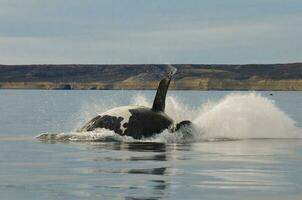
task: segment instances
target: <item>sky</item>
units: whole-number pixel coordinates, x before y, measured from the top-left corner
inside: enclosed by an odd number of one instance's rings
[[[0,0],[0,64],[177,64],[246,64],[302,62],[302,0],[297,0]]]

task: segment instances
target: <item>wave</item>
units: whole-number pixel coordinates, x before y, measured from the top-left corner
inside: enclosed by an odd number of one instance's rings
[[[272,139],[301,138],[301,130],[295,126],[295,121],[279,108],[276,105],[274,101],[254,92],[242,94],[234,93],[226,96],[217,102],[211,101],[204,103],[197,107],[191,107],[182,102],[176,97],[168,96],[166,104],[166,113],[174,118],[177,123],[183,120],[190,120],[194,123],[192,127],[187,127],[191,130],[185,130],[185,132],[190,132],[190,138],[182,132],[171,133],[166,131],[156,135],[154,137],[137,140],[127,136],[121,136],[105,129],[98,129],[91,132],[74,132],[54,134],[46,133],[36,136],[40,139],[46,140],[81,141],[110,141],[133,142],[152,142],[177,143],[203,141],[217,141],[251,139]],[[151,106],[151,102],[143,95],[137,95],[132,98],[131,105]],[[97,110],[105,110],[103,107]],[[86,111],[85,115],[88,116]]]

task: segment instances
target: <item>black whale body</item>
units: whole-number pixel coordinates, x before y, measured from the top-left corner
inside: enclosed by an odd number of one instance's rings
[[[164,129],[172,129],[174,122],[170,117],[163,112],[155,112],[151,109],[146,107],[119,107],[112,110],[120,109],[122,112],[118,113],[114,112],[114,114],[110,114],[110,111],[103,114],[99,115],[94,118],[83,127],[79,131],[92,131],[98,128],[102,128],[114,131],[117,134],[130,136],[136,139],[140,139],[143,137],[150,137],[157,133],[161,133]],[[123,115],[123,112],[128,112],[130,113],[130,117],[127,117],[127,115]],[[126,122],[122,122],[126,119]]]
[[[92,131],[96,129],[101,128],[113,131],[119,135],[123,135],[130,136],[136,139],[147,138],[160,133],[165,130],[172,132],[179,130],[182,126],[186,126],[192,123],[189,121],[183,121],[175,126],[173,118],[171,118],[164,112],[165,108],[165,104],[166,94],[171,80],[172,74],[171,74],[166,77],[160,81],[155,98],[153,104],[152,108],[145,107],[141,106],[131,106],[119,107],[112,109],[97,116],[84,125],[79,131]]]

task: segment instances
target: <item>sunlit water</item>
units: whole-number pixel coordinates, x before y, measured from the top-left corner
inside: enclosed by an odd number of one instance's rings
[[[302,123],[302,92],[296,92],[265,92],[229,92],[169,91],[166,112],[177,121],[188,119],[194,123],[194,133],[192,137],[184,139],[180,133],[172,134],[165,132],[154,137],[138,141],[127,137],[120,137],[110,132],[101,131],[80,133],[74,131],[97,114],[114,107],[131,104],[149,106],[152,102],[155,91],[51,91],[29,90],[0,90],[0,199],[146,199],[298,199],[302,198]],[[42,133],[64,135],[64,140],[51,140],[39,141],[34,137]],[[116,140],[105,141],[108,137]]]

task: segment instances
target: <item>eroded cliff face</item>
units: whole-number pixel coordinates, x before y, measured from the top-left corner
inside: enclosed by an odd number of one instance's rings
[[[0,65],[0,88],[5,89],[156,89],[159,81],[168,72],[168,65],[28,65],[24,66],[20,65],[10,66],[4,65]],[[171,83],[170,89],[183,90],[302,90],[302,63],[293,63],[291,64],[257,65],[172,65],[178,69]]]
[[[173,90],[270,90],[293,91],[302,91],[302,80],[235,80],[230,80],[200,79],[193,79],[189,80],[175,80],[171,82],[170,89]],[[96,82],[79,83],[71,82],[60,83],[46,82],[0,82],[0,89],[63,89],[67,90],[71,89],[86,90],[104,90],[108,89],[123,90],[130,90],[134,89],[143,90],[156,89],[158,85],[158,81],[129,81],[125,82],[108,83]]]
[[[263,80],[231,80],[225,79],[227,80],[211,80],[209,83],[209,89],[214,90],[281,90],[285,91],[290,90],[295,90],[299,91],[302,90],[302,80],[296,80],[292,79],[286,80],[273,80],[269,79]]]

